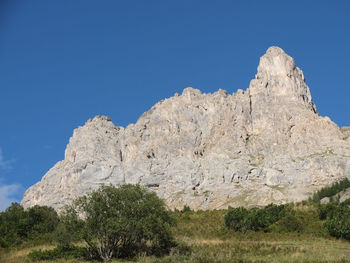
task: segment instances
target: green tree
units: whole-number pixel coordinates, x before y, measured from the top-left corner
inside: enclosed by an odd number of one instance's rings
[[[66,213],[67,225],[79,225],[77,232],[87,244],[92,254],[96,254],[105,261],[111,260],[114,257],[132,257],[139,253],[154,254],[167,252],[173,244],[173,240],[170,227],[175,223],[169,211],[167,211],[164,201],[157,197],[157,195],[138,185],[124,185],[118,188],[111,186],[102,186],[97,190],[86,196],[77,199]]]
[[[27,223],[28,235],[33,239],[42,237],[42,236],[53,232],[56,228],[58,224],[59,220],[57,213],[52,207],[35,205],[27,210]]]
[[[17,203],[12,203],[5,211],[0,213],[0,247],[7,247],[19,244],[23,241],[22,240],[28,236],[28,216],[21,205]]]
[[[62,248],[67,249],[72,247],[72,243],[81,240],[81,235],[80,235],[82,228],[84,225],[84,221],[80,219],[79,220],[79,215],[78,215],[76,210],[71,206],[67,206],[65,210],[60,214],[59,223],[57,227],[55,232],[56,240],[58,243],[58,247]]]
[[[25,241],[39,240],[52,241],[52,234],[55,230],[59,221],[57,213],[53,208],[45,206],[37,206],[37,205],[26,210],[18,203],[12,203],[5,211],[0,213],[0,247],[7,247],[19,245]]]

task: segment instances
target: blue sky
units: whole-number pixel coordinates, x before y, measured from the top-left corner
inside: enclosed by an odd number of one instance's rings
[[[304,72],[314,100],[321,115],[327,115],[340,126],[350,126],[349,110],[350,42],[350,1],[242,1],[220,0],[214,1],[198,0],[107,0],[103,1],[77,0],[35,0],[31,1],[0,0],[0,210],[5,208],[11,201],[21,199],[25,189],[37,182],[57,162],[63,159],[65,148],[74,129],[95,115],[109,115],[116,125],[125,126],[136,121],[140,115],[158,101],[191,86],[205,92],[213,92],[221,88],[231,93],[239,89],[246,89],[255,74],[259,59],[270,45],[278,45],[294,58],[297,64]]]

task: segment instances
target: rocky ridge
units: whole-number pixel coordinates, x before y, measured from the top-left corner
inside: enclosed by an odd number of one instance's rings
[[[24,208],[36,205],[49,205],[58,209],[75,198],[97,188],[101,183],[119,185],[128,183],[145,185],[165,199],[169,207],[181,208],[186,204],[195,209],[211,209],[242,205],[246,206],[265,205],[272,202],[281,203],[306,199],[316,189],[350,175],[350,148],[349,129],[340,128],[327,117],[319,116],[302,72],[295,64],[294,60],[278,47],[270,47],[260,61],[257,74],[247,90],[239,90],[231,95],[222,89],[212,94],[204,94],[194,88],[186,88],[182,93],[159,102],[141,116],[137,122],[124,128],[115,126],[108,117],[98,116],[87,121],[85,125],[74,130],[65,152],[65,159],[59,162],[45,174],[42,180],[27,190],[22,201]]]

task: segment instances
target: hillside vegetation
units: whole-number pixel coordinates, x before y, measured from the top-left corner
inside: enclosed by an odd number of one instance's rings
[[[279,205],[270,205],[264,208],[247,209],[243,208],[231,208],[227,210],[197,211],[191,211],[187,206],[181,211],[168,212],[177,223],[170,229],[176,243],[167,254],[157,256],[142,252],[130,258],[113,259],[112,262],[200,262],[350,262],[350,209],[347,201],[339,204],[336,200],[324,205],[319,203],[321,193],[336,194],[344,189],[338,186],[347,184],[345,180],[324,190],[320,190],[308,201],[296,204]],[[83,240],[77,240],[68,248],[61,248],[55,238],[59,230],[49,231],[44,235],[45,239],[36,234],[26,234],[21,227],[23,239],[7,245],[0,250],[0,262],[16,263],[23,262],[91,262],[86,256],[84,250],[85,246]],[[0,239],[6,237],[7,231],[4,227],[9,209],[1,214]],[[40,227],[28,228],[29,233],[33,233],[33,229],[44,229],[41,220]],[[14,226],[11,231],[16,231]]]

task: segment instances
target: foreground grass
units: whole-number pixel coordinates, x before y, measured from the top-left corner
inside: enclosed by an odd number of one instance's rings
[[[232,239],[228,240],[212,239],[189,240],[188,244],[192,251],[187,255],[173,255],[160,258],[150,257],[140,257],[132,262],[148,263],[177,262],[196,262],[200,263],[205,262],[349,262],[350,254],[350,246],[348,242],[336,240],[328,240],[321,238],[313,238],[315,239],[282,241],[274,240],[265,241],[261,240],[256,241],[248,240],[238,240]],[[32,250],[28,248],[26,249],[8,251],[0,257],[1,262],[13,263],[26,262],[32,262],[25,257]],[[89,262],[75,259],[61,259],[54,262],[70,263]],[[128,261],[121,261],[115,260],[112,262],[130,262]],[[35,248],[47,249],[49,247],[37,247]],[[42,261],[46,263],[51,261]]]
[[[303,233],[269,233],[257,232],[237,233],[223,228],[223,221],[226,210],[220,211],[208,211],[188,212],[181,214],[177,214],[178,220],[177,226],[173,229],[176,239],[179,243],[189,247],[190,251],[185,253],[175,250],[168,256],[159,258],[141,256],[133,261],[119,260],[115,260],[111,262],[163,263],[170,262],[194,262],[198,263],[213,262],[323,262],[350,262],[350,242],[332,238],[322,230],[320,222],[311,222]],[[39,246],[0,251],[0,263],[10,263],[31,262],[27,257],[28,253],[34,249],[52,249],[54,246]],[[44,262],[81,263],[89,262],[75,259],[61,259],[54,261],[41,261]],[[313,212],[312,208],[306,207],[300,207],[299,209],[309,210],[311,215]]]

